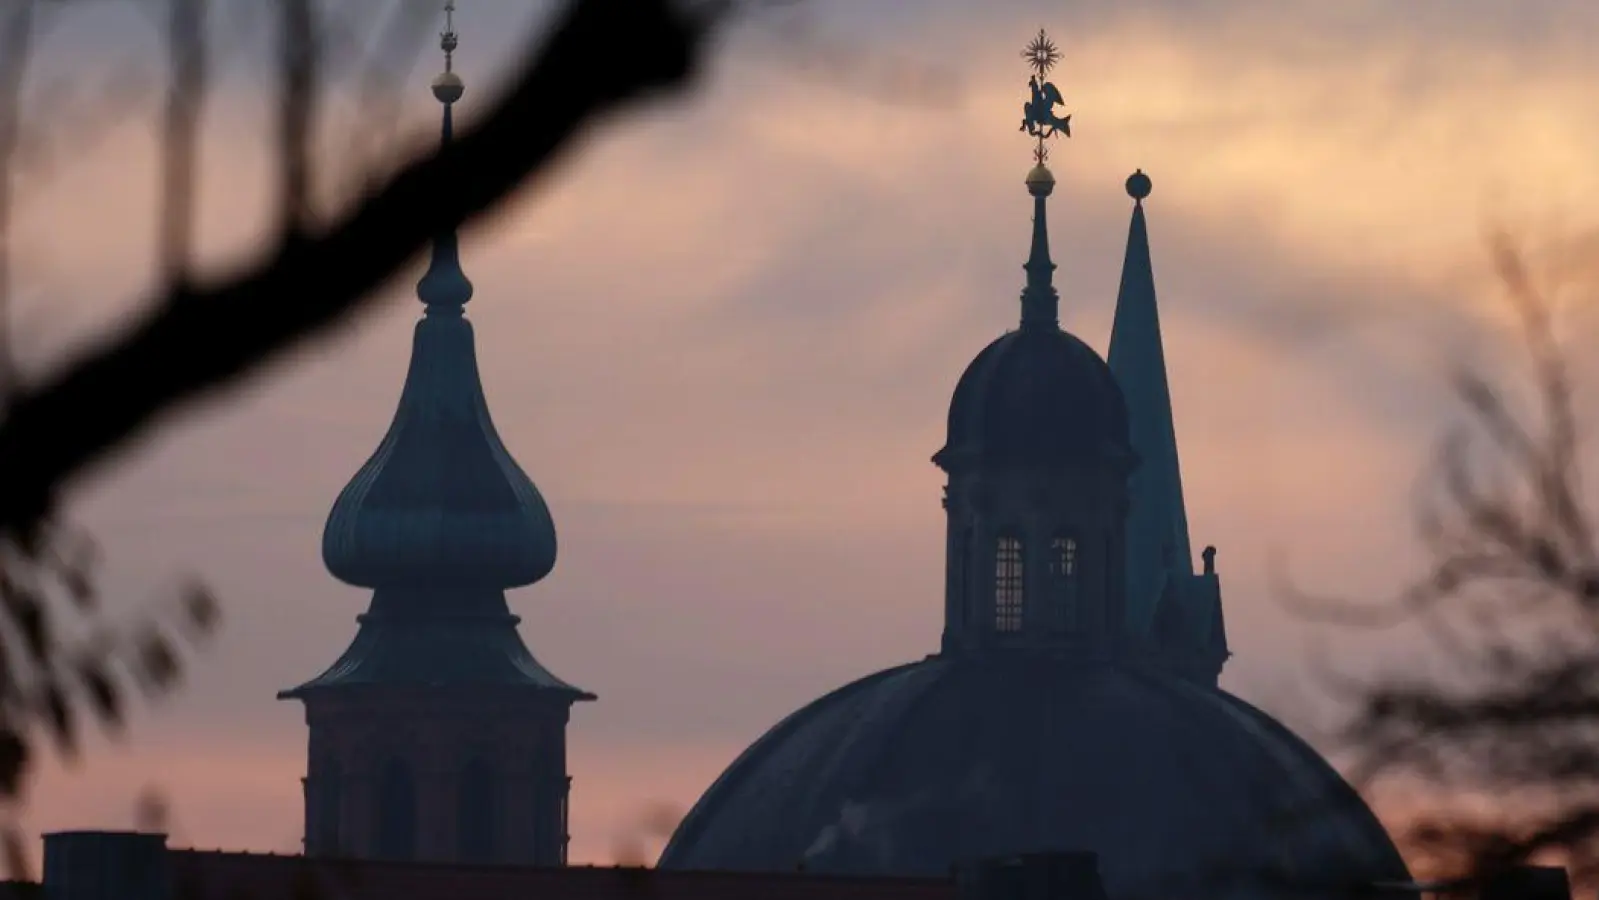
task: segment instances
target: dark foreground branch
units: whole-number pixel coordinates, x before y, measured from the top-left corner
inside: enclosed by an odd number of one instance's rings
[[[68,361],[56,374],[15,394],[0,426],[0,462],[7,472],[0,494],[0,531],[26,537],[49,516],[62,489],[99,459],[126,445],[182,406],[216,394],[312,336],[322,333],[371,302],[375,292],[439,232],[493,209],[520,186],[546,171],[588,126],[631,101],[665,89],[685,87],[697,70],[713,12],[690,14],[668,0],[582,0],[573,4],[547,41],[479,125],[461,133],[451,145],[407,167],[320,233],[289,232],[265,257],[225,283],[204,287],[179,282],[148,305],[149,313]]]

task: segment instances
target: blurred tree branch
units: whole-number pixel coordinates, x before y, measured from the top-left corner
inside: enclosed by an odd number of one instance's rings
[[[1459,370],[1452,383],[1468,417],[1440,441],[1418,519],[1429,565],[1394,601],[1372,605],[1294,593],[1290,599],[1303,613],[1361,628],[1417,623],[1439,649],[1434,672],[1337,679],[1338,692],[1354,705],[1339,737],[1357,755],[1355,782],[1366,789],[1385,784],[1421,789],[1429,801],[1400,831],[1401,842],[1441,876],[1476,885],[1507,868],[1554,853],[1584,882],[1599,876],[1599,554],[1582,488],[1579,434],[1568,354],[1556,337],[1549,298],[1528,271],[1520,248],[1501,234],[1491,242],[1494,270],[1514,313],[1528,361],[1534,409],[1520,412],[1507,383],[1470,368]],[[1431,802],[1459,796],[1489,796],[1487,813]]]
[[[165,44],[170,76],[159,132],[161,151],[157,289],[136,314],[37,379],[25,381],[11,375],[8,335],[0,331],[4,381],[0,389],[0,628],[0,805],[9,806],[22,796],[39,725],[69,754],[75,746],[78,697],[104,725],[121,722],[123,677],[154,694],[168,690],[181,671],[174,635],[192,639],[207,633],[216,621],[217,606],[202,586],[181,592],[175,616],[153,615],[119,631],[97,623],[90,640],[68,644],[57,634],[55,598],[65,596],[79,613],[90,615],[97,593],[92,542],[60,523],[59,499],[78,479],[173,415],[203,399],[216,397],[292,349],[348,320],[443,229],[456,227],[497,208],[517,189],[538,180],[594,126],[635,101],[691,86],[715,27],[738,8],[729,0],[691,4],[662,0],[575,0],[563,9],[541,46],[527,46],[507,87],[451,144],[408,161],[390,174],[365,173],[365,191],[319,220],[314,217],[314,129],[323,87],[322,29],[310,0],[284,0],[277,4],[276,94],[277,232],[247,265],[205,284],[193,275],[197,178],[203,106],[213,79],[206,37],[207,0],[167,0]],[[0,320],[6,319],[12,281],[14,192],[23,130],[24,85],[41,12],[65,6],[38,0],[14,0],[0,18]],[[26,857],[17,827],[0,825],[6,862],[18,873]]]
[[[492,210],[514,190],[543,173],[590,123],[651,91],[685,85],[693,73],[709,19],[689,15],[665,0],[586,0],[573,5],[546,45],[479,122],[461,132],[449,146],[409,164],[318,232],[296,217],[264,255],[230,280],[203,286],[190,282],[184,270],[146,307],[151,311],[83,352],[39,383],[19,387],[0,426],[0,454],[9,472],[0,496],[0,528],[24,533],[48,516],[62,487],[181,405],[218,391],[371,302],[375,291],[440,231]],[[281,137],[286,143],[302,140],[303,126],[286,120]],[[286,190],[304,189],[301,176],[285,171]]]

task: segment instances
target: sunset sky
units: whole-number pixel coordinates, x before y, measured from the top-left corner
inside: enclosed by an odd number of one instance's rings
[[[1271,571],[1277,559],[1306,587],[1370,599],[1394,588],[1420,564],[1410,538],[1414,480],[1450,410],[1443,374],[1452,362],[1501,354],[1508,334],[1487,272],[1483,235],[1496,224],[1537,241],[1585,233],[1599,188],[1599,62],[1590,61],[1599,7],[1585,0],[833,0],[731,30],[697,94],[607,124],[548,182],[463,237],[483,381],[501,437],[550,501],[562,544],[553,576],[510,597],[532,651],[554,672],[600,696],[575,711],[569,732],[574,860],[608,862],[643,835],[650,808],[686,808],[740,749],[797,706],[848,680],[937,649],[942,603],[941,475],[932,465],[952,387],[972,355],[1016,321],[1028,232],[1030,142],[1016,131],[1028,73],[1017,52],[1043,26],[1066,54],[1054,74],[1073,116],[1073,139],[1055,144],[1050,224],[1064,326],[1104,351],[1131,209],[1122,181],[1137,167],[1153,177],[1149,222],[1194,545],[1216,544],[1232,650],[1223,685],[1301,729],[1325,716],[1304,657],[1317,645],[1353,672],[1405,657],[1411,638],[1345,634],[1284,611]],[[320,564],[320,527],[338,491],[377,445],[394,411],[409,354],[418,259],[376,313],[153,437],[74,497],[74,516],[101,541],[110,610],[130,617],[196,573],[224,599],[225,627],[177,698],[138,713],[123,743],[94,742],[77,768],[46,770],[31,798],[31,827],[130,827],[135,796],[148,785],[172,797],[175,844],[288,852],[298,849],[305,736],[300,707],[272,697],[328,666],[347,645],[369,594],[333,581]],[[26,357],[38,365],[135,307],[152,283],[155,170],[149,115],[135,115],[94,144],[71,145],[23,191],[18,323]],[[225,271],[268,226],[269,161],[260,80],[243,61],[209,105],[200,248],[207,270]],[[69,17],[46,41],[42,69],[91,83],[128,59],[154,64],[154,23],[115,3]],[[554,3],[459,0],[464,115],[472,116]],[[440,61],[425,50],[406,81],[405,130],[431,136],[439,114],[425,87]],[[1581,307],[1563,325],[1592,331]]]

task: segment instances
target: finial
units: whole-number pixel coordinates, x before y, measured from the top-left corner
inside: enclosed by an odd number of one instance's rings
[[[460,266],[458,236],[453,228],[435,238],[430,266],[418,285],[418,295],[430,315],[461,316],[465,304],[472,296],[473,288]],[[453,138],[453,104],[464,95],[464,82],[453,70],[453,52],[457,49],[459,41],[453,26],[454,0],[444,0],[445,27],[440,36],[440,45],[445,55],[445,69],[432,81],[432,94],[443,104],[442,141],[447,146]]]
[[[1127,179],[1125,185],[1127,193],[1139,203],[1150,195],[1152,188],[1152,181],[1140,168]]]
[[[1048,73],[1061,59],[1062,54],[1044,30],[1040,29],[1039,33],[1020,53],[1034,73],[1029,80],[1030,100],[1024,103],[1024,115],[1020,129],[1035,138],[1034,156],[1036,168],[1044,168],[1048,154],[1046,140],[1060,134],[1070,138],[1070,114],[1063,117],[1055,115],[1054,107],[1065,104],[1060,91],[1052,82],[1046,80]]]
[[[458,48],[459,38],[453,27],[453,13],[455,9],[455,0],[446,0],[444,5],[445,19],[445,29],[440,33],[441,41],[440,45],[445,55],[445,71],[435,78],[432,84],[432,93],[438,101],[447,105],[458,101],[464,93],[464,84],[460,77],[453,72],[453,52]]]
[[[1037,197],[1047,197],[1052,193],[1055,183],[1055,179],[1052,173],[1041,161],[1028,174],[1025,181],[1030,193]]]
[[[1058,62],[1061,57],[1057,47],[1047,35],[1046,31],[1041,28],[1038,34],[1021,53],[1034,70],[1036,75],[1041,78],[1047,75],[1050,69]]]
[[[445,29],[441,34],[441,48],[445,52],[446,60],[446,71],[451,71],[453,52],[458,45],[458,35],[453,28],[453,13],[455,9],[454,0],[446,0],[444,5],[445,19]]]

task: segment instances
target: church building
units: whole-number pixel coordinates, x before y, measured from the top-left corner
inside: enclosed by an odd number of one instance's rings
[[[303,857],[169,851],[162,835],[73,832],[46,837],[46,881],[60,900],[168,900],[179,881],[206,899],[245,884],[285,891],[348,864],[368,879],[352,896],[608,900],[641,893],[670,900],[760,895],[792,900],[957,900],[1350,897],[1384,889],[1413,897],[1407,866],[1362,798],[1312,748],[1262,711],[1218,687],[1229,653],[1215,547],[1192,551],[1150,248],[1151,177],[1138,170],[1125,182],[1132,207],[1107,359],[1062,326],[1046,214],[1057,181],[1047,165],[1049,140],[1071,134],[1058,89],[1046,79],[1059,54],[1042,31],[1026,52],[1034,71],[1021,128],[1037,141],[1025,179],[1032,219],[1016,326],[979,349],[955,385],[935,465],[943,472],[944,570],[942,641],[922,659],[890,667],[838,688],[782,719],[729,765],[678,826],[653,872],[567,867],[569,779],[565,733],[573,705],[596,698],[541,666],[521,638],[504,592],[542,580],[557,561],[556,529],[544,499],[498,438],[484,395],[465,307],[472,296],[453,231],[439,234],[417,292],[423,308],[399,405],[386,436],[335,501],[324,530],[322,556],[334,577],[373,592],[351,645],[325,672],[278,695],[303,704],[309,731]],[[433,81],[447,142],[464,86],[450,64],[458,38],[446,19],[444,73]],[[950,876],[978,864],[995,876],[976,890]],[[1076,887],[1036,891],[1027,872]]]
[[[978,351],[953,390],[944,445],[931,460],[947,475],[942,501],[947,525],[942,645],[923,660],[889,668],[837,689],[780,721],[733,762],[683,820],[659,861],[663,868],[935,876],[967,861],[1035,851],[1093,851],[1111,896],[1342,895],[1358,884],[1408,881],[1407,869],[1384,829],[1353,789],[1309,746],[1260,710],[1217,687],[1228,653],[1215,548],[1206,547],[1194,571],[1145,214],[1153,182],[1140,170],[1126,180],[1132,208],[1108,361],[1060,325],[1047,225],[1047,202],[1057,183],[1046,164],[1048,138],[1069,134],[1070,120],[1054,115],[1060,92],[1045,79],[1058,54],[1042,32],[1027,51],[1036,69],[1023,126],[1037,138],[1036,164],[1023,180],[1032,201],[1031,237],[1017,326]]]

